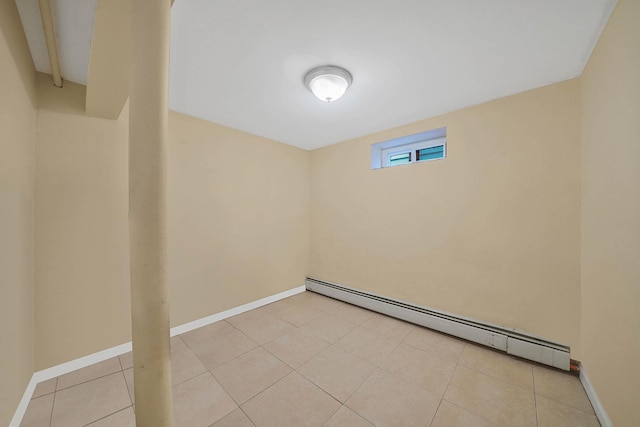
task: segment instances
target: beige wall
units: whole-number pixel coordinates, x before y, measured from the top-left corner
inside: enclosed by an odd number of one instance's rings
[[[176,113],[171,113],[169,125],[170,146],[169,155],[169,271],[173,324],[180,324],[248,302],[303,285],[308,269],[309,237],[309,152]]]
[[[640,24],[640,2],[633,0],[620,0],[582,76],[582,306],[582,322],[583,362],[597,392],[615,426],[636,426],[640,417],[640,268]]]
[[[14,1],[1,1],[0,6],[0,326],[0,425],[7,426],[33,373],[33,260],[34,156],[36,108],[35,83],[35,72]]]
[[[580,318],[579,259],[580,158],[579,153],[579,81],[572,80],[466,109],[351,141],[312,151],[311,159],[311,276],[413,302],[422,305],[522,330],[571,345],[573,357],[579,357]],[[447,127],[447,159],[376,170],[370,170],[370,144],[443,126]]]
[[[169,190],[169,269],[172,325],[177,325],[289,289],[303,285],[308,263],[308,152],[175,113],[170,113]],[[39,91],[41,106],[38,122],[36,197],[36,369],[42,369],[116,345],[130,341],[130,315],[127,216],[127,163],[128,113],[126,109],[117,121],[86,117],[83,112],[84,87],[68,84],[61,90],[52,88],[44,79]]]
[[[52,86],[50,77],[39,74],[39,106],[36,154],[36,294],[36,366],[38,370],[129,341],[130,335],[127,199],[128,183],[127,149],[128,128],[125,114],[117,121],[86,117],[83,112],[85,87],[67,82],[61,90]]]

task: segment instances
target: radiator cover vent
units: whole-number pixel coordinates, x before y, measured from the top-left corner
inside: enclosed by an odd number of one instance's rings
[[[570,367],[570,347],[514,330],[418,306],[383,296],[312,278],[307,278],[305,284],[307,290],[311,291],[368,309],[470,341],[503,351],[510,354],[568,371]]]

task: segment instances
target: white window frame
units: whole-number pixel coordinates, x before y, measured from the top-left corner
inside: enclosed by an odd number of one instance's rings
[[[440,160],[446,158],[447,154],[446,133],[446,127],[441,128],[402,137],[374,144],[371,147],[371,168],[374,169],[399,166],[416,163],[420,163],[433,160]],[[443,145],[443,157],[435,159],[416,160],[416,151],[423,149],[433,147]],[[412,152],[409,163],[405,163],[396,165],[391,165],[389,160],[392,155],[401,154],[408,152]]]
[[[438,138],[399,146],[387,148],[381,150],[382,161],[383,167],[388,167],[399,166],[401,165],[390,165],[390,158],[392,155],[404,153],[411,153],[408,164],[426,161],[436,160],[440,160],[446,157],[446,138],[444,137]],[[423,149],[435,147],[438,146],[443,146],[443,157],[435,159],[429,159],[417,160],[416,152]]]

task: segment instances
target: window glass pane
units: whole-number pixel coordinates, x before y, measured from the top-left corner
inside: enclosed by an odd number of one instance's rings
[[[444,158],[444,146],[442,145],[417,150],[416,155],[416,160],[418,161],[435,159]]]
[[[405,153],[395,154],[389,156],[389,165],[392,166],[403,164],[407,164],[410,163],[411,159],[411,152],[407,152]]]

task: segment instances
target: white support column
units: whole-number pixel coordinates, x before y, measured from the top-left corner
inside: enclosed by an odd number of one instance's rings
[[[165,427],[173,425],[170,350],[168,288],[166,275],[167,255],[166,220],[166,177],[167,149],[169,41],[171,0],[131,0],[131,29],[132,45],[130,91],[129,170],[129,216],[130,238],[133,353],[136,412],[136,423],[138,427]]]

